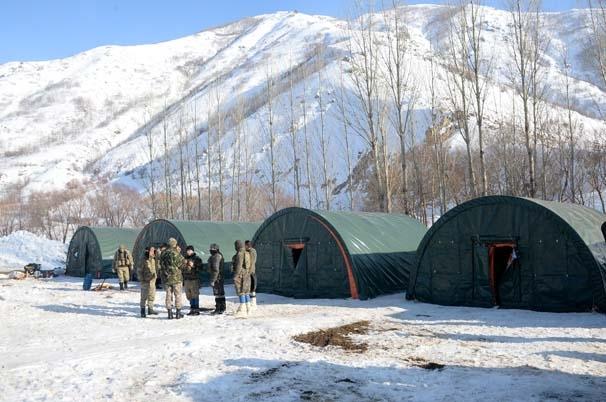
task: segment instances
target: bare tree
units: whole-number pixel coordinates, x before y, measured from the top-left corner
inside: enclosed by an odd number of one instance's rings
[[[168,134],[167,105],[165,101],[162,119],[163,147],[164,145],[164,184],[166,196],[165,198],[166,206],[166,213],[171,217],[169,218],[174,218],[172,198],[171,181],[171,150],[168,145]]]
[[[418,95],[417,87],[408,60],[410,35],[408,31],[405,11],[402,2],[398,0],[391,0],[391,9],[385,9],[383,13],[386,24],[385,32],[387,37],[386,52],[383,58],[385,80],[391,100],[394,113],[390,115],[390,120],[399,138],[400,144],[401,184],[401,191],[403,211],[407,214],[411,213],[408,196],[407,147],[407,135],[411,118]]]
[[[200,176],[201,168],[200,164],[201,160],[200,147],[199,141],[200,133],[198,130],[197,111],[197,102],[194,100],[193,105],[194,109],[192,115],[192,122],[194,134],[194,161],[195,175],[196,189],[197,211],[196,218],[200,221],[202,214],[202,198],[201,175]]]
[[[211,107],[212,103],[210,94],[209,93],[207,103],[207,143],[206,150],[207,164],[206,168],[207,172],[207,210],[208,216],[211,221],[214,219],[213,213],[212,198],[212,157],[213,153],[211,152],[212,144],[213,144],[212,139],[213,122],[212,117],[212,111]]]
[[[185,129],[184,124],[183,110],[182,108],[179,114],[179,118],[177,130],[178,139],[179,161],[178,159],[179,169],[180,200],[181,206],[181,219],[186,220],[186,176],[185,161],[184,150],[187,146],[187,142]]]
[[[471,84],[469,80],[468,65],[470,54],[468,43],[468,31],[469,29],[465,5],[454,8],[455,15],[450,19],[448,35],[448,49],[446,55],[447,62],[449,63],[447,85],[451,107],[451,112],[460,132],[466,147],[468,182],[469,194],[473,197],[477,196],[476,181],[476,177],[473,163],[472,148],[472,135],[469,123],[471,109],[473,104]]]
[[[379,92],[379,61],[378,46],[375,28],[375,16],[372,3],[370,1],[364,15],[359,4],[357,12],[361,16],[348,22],[349,32],[348,49],[351,56],[351,76],[354,87],[354,94],[357,105],[361,113],[361,118],[355,118],[352,122],[352,128],[368,146],[370,150],[370,161],[372,165],[377,195],[378,211],[388,211],[387,187],[382,173],[381,160],[381,146],[379,136],[379,117],[381,113],[380,107],[381,99]]]
[[[347,168],[347,187],[349,203],[349,209],[354,210],[353,179],[353,173],[351,157],[351,150],[349,129],[350,123],[347,107],[348,102],[346,98],[343,61],[339,60],[339,95],[336,102],[339,115],[338,117],[343,125],[343,133],[345,153],[345,160]]]
[[[606,88],[606,0],[588,0],[588,4],[590,11],[590,27],[591,31],[590,42],[590,50],[603,86]]]
[[[528,187],[527,194],[533,198],[536,194],[536,154],[533,130],[531,126],[531,108],[538,91],[538,71],[540,64],[538,60],[541,56],[540,49],[542,45],[540,42],[541,34],[540,0],[510,0],[510,12],[512,19],[512,54],[514,61],[514,70],[511,77],[522,102],[523,124],[523,132],[527,157],[528,179]]]
[[[155,179],[154,170],[155,153],[154,138],[154,134],[152,130],[148,125],[149,121],[149,113],[146,106],[146,109],[144,115],[143,127],[146,127],[145,132],[146,145],[146,149],[148,160],[148,177],[150,189],[151,208],[152,214],[152,219],[155,219],[157,214],[156,197]]]
[[[266,68],[266,83],[265,88],[267,115],[267,132],[269,140],[270,161],[269,159],[270,167],[270,199],[272,211],[275,212],[278,210],[277,190],[277,173],[275,148],[276,144],[276,138],[274,124],[274,96],[275,98],[274,78],[268,61]]]
[[[307,77],[305,73],[302,82],[302,95],[300,104],[301,104],[303,120],[303,133],[304,137],[305,159],[306,176],[307,180],[308,198],[308,207],[311,209],[314,205],[312,194],[312,189],[316,189],[314,177],[311,173],[310,141],[308,134],[307,105]]]
[[[484,41],[483,32],[484,23],[483,8],[480,1],[476,0],[470,0],[467,6],[462,5],[461,9],[464,17],[468,22],[468,31],[466,34],[469,52],[467,63],[467,68],[471,74],[472,84],[471,88],[474,99],[475,116],[478,138],[480,173],[480,187],[481,195],[487,195],[487,175],[485,163],[484,136],[483,126],[484,118],[484,109],[487,95],[486,84],[492,71],[492,58],[486,59],[483,45]]]
[[[289,103],[289,121],[290,119],[289,129],[291,144],[293,171],[293,197],[294,205],[297,206],[301,205],[301,194],[300,171],[299,164],[300,160],[299,155],[299,146],[297,137],[298,131],[297,114],[295,110],[294,99],[294,74],[292,62],[292,53],[290,59],[289,86],[289,95],[288,99]]]
[[[325,122],[326,106],[324,100],[324,87],[322,77],[324,50],[320,45],[316,49],[316,62],[319,66],[316,68],[316,72],[318,89],[315,97],[318,103],[317,105],[319,118],[318,123],[319,141],[322,166],[323,182],[321,187],[323,188],[324,198],[323,206],[325,210],[330,210],[331,206],[330,200],[331,198],[331,181],[329,176],[327,155],[328,149],[328,140],[325,131]]]
[[[219,200],[219,221],[225,221],[225,206],[224,183],[224,159],[222,143],[224,135],[224,120],[225,116],[223,110],[224,106],[219,83],[217,83],[213,91],[214,102],[215,110],[214,119],[215,137],[216,139],[214,143],[216,151],[217,171],[218,192]]]

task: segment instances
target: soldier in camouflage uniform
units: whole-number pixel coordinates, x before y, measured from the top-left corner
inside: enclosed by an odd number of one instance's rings
[[[237,240],[235,243],[236,254],[232,258],[232,271],[234,274],[234,283],[237,295],[238,295],[240,304],[235,314],[236,317],[243,318],[247,317],[250,311],[250,275],[249,271],[250,263],[250,255],[245,250],[244,244],[241,240]]]
[[[203,263],[201,258],[196,254],[193,246],[189,245],[186,249],[186,264],[183,270],[184,286],[186,296],[190,304],[190,310],[188,315],[200,315],[199,296],[200,298],[200,274],[202,270]]]
[[[114,255],[112,266],[112,272],[117,274],[119,281],[120,286],[120,290],[126,290],[128,286],[128,281],[130,277],[130,271],[133,267],[133,260],[131,255],[127,248],[124,244],[121,244],[118,249]]]
[[[226,309],[226,305],[224,285],[223,268],[224,270],[224,258],[219,249],[218,244],[210,244],[210,252],[211,256],[208,260],[208,264],[210,275],[210,285],[213,289],[213,293],[216,305],[215,309],[211,314],[215,315],[224,313]]]
[[[145,251],[145,259],[140,267],[138,268],[137,275],[139,279],[141,288],[141,297],[140,301],[141,317],[146,318],[146,305],[147,307],[147,315],[155,315],[158,313],[154,311],[153,306],[155,298],[157,272],[156,257],[156,251],[154,247],[147,247]]]
[[[156,250],[156,260],[157,274],[156,285],[156,289],[158,289],[162,288],[163,279],[162,277],[161,268],[160,257],[163,252],[169,247],[166,243],[162,243],[159,248],[159,250]]]
[[[173,315],[172,306],[174,297],[174,304],[176,309],[174,318],[179,319],[183,317],[181,313],[182,300],[181,296],[183,279],[182,270],[185,264],[185,260],[178,250],[177,241],[173,238],[168,239],[168,247],[160,256],[162,276],[163,276],[163,283],[166,293],[166,306],[168,313],[168,318],[173,320]]]
[[[257,253],[250,240],[245,240],[245,247],[246,251],[249,255],[250,259],[250,269],[249,267],[251,285],[250,283],[250,305],[251,311],[255,311],[257,306],[256,297],[257,280],[256,275],[256,269]]]

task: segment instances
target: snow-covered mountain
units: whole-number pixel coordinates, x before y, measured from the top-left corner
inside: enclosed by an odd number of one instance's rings
[[[271,105],[275,115],[276,147],[283,156],[277,171],[285,177],[292,165],[287,155],[290,121],[290,83],[294,85],[297,131],[310,133],[312,149],[318,150],[317,134],[321,114],[326,128],[330,170],[336,185],[347,178],[342,129],[334,104],[343,82],[344,92],[351,92],[351,82],[341,74],[344,65],[347,72],[347,44],[350,33],[346,21],[324,16],[314,16],[293,12],[280,12],[245,19],[180,39],[151,45],[99,47],[64,59],[39,62],[10,62],[0,67],[0,190],[13,182],[27,182],[27,190],[60,189],[70,181],[103,177],[141,188],[150,162],[146,133],[152,133],[155,159],[162,158],[165,127],[168,134],[168,147],[175,153],[179,140],[185,141],[191,154],[196,140],[204,160],[208,118],[214,114],[218,97],[222,105],[223,129],[221,151],[225,156],[227,177],[234,152],[235,113],[239,110],[244,116],[245,138],[241,144],[247,147],[256,166],[257,180],[266,180],[269,140],[266,127],[268,108],[265,92],[269,78],[277,94]],[[606,110],[606,93],[585,61],[588,15],[585,9],[557,13],[544,13],[546,36],[550,38],[550,46],[544,61],[544,76],[547,83],[548,112],[552,115],[562,114],[564,101],[564,70],[562,53],[566,51],[572,66],[571,93],[577,119],[586,133],[605,128],[600,112]],[[436,57],[438,99],[446,97],[446,73],[440,59],[440,49],[448,45],[446,31],[452,14],[446,6],[421,5],[407,7],[406,12],[412,44],[409,59],[415,79],[422,88],[427,84],[431,54]],[[513,61],[508,51],[512,39],[509,34],[510,14],[504,11],[486,7],[484,40],[495,61],[495,75],[489,86],[486,116],[488,130],[500,118],[511,114],[513,90],[508,77]],[[421,136],[425,131],[430,100],[428,91],[422,90],[416,106],[416,129]],[[366,146],[362,139],[352,134],[352,158],[356,161]],[[321,65],[313,54],[319,46],[323,46]],[[376,27],[380,38],[386,26],[380,23]],[[305,66],[311,74],[298,74]],[[162,165],[156,162],[153,168],[160,172]],[[301,134],[298,141],[303,146]]]

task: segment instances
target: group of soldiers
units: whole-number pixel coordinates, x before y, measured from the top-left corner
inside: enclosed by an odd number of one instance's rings
[[[181,254],[181,249],[176,239],[170,238],[166,243],[157,248],[152,246],[146,248],[144,261],[137,269],[137,277],[140,282],[141,294],[140,303],[141,317],[159,314],[154,310],[155,290],[159,278],[166,293],[165,302],[169,319],[182,319],[182,293],[184,288],[190,307],[188,315],[200,315],[200,302],[201,274],[204,269],[203,261],[196,253],[194,247],[190,245],[186,247],[185,256]],[[245,318],[256,309],[256,251],[249,240],[243,242],[238,239],[235,243],[235,253],[232,259],[232,269],[236,292],[239,299],[239,305],[234,315],[239,318]],[[210,275],[210,282],[215,300],[215,308],[211,315],[226,313],[226,305],[224,285],[224,258],[217,244],[212,243],[209,248],[210,256],[207,262],[207,268]],[[121,290],[127,290],[129,275],[134,265],[132,257],[125,246],[121,245],[114,255],[113,272],[117,274]]]

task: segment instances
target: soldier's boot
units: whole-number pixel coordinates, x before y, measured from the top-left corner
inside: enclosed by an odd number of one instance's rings
[[[248,314],[248,311],[246,305],[246,299],[245,295],[242,295],[238,297],[240,302],[237,310],[234,315],[237,318],[246,318]]]
[[[124,288],[125,290],[128,289],[128,281],[125,281],[124,284]]]
[[[120,289],[121,291],[124,290],[124,285],[121,281],[119,284],[120,285]]]
[[[222,314],[226,312],[226,302],[225,298],[223,298],[220,303],[220,313],[218,314]]]
[[[250,296],[251,295],[247,294],[245,296],[245,303],[246,307],[247,315],[249,315],[253,312],[252,311],[250,300]]]
[[[142,318],[146,318],[146,310],[144,307],[140,309],[141,316]]]
[[[175,319],[176,317],[176,319],[180,319],[184,317],[183,314],[182,314],[180,309],[176,309]]]
[[[194,314],[195,316],[199,316],[200,314],[200,307],[199,302],[199,298],[198,296],[195,300],[195,307]]]
[[[215,315],[224,313],[221,310],[221,301],[219,298],[215,298],[215,310],[211,312],[211,315]]]
[[[173,319],[173,313],[172,309],[169,309],[168,312],[168,319]]]
[[[147,315],[158,315],[158,312],[155,311],[152,306],[149,306],[148,308]]]
[[[250,304],[251,310],[252,312],[256,311],[257,307],[257,303],[256,294],[252,293],[250,299]]]
[[[187,314],[188,316],[192,316],[195,315],[195,299],[192,298],[190,301],[190,305],[189,312]]]

